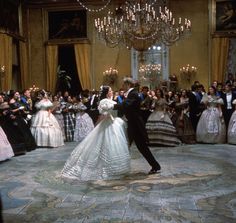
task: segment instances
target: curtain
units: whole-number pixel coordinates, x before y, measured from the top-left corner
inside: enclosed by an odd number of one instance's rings
[[[227,63],[229,47],[229,38],[213,38],[212,47],[212,78],[211,83],[213,80],[217,80],[219,82],[223,83],[225,79],[225,75],[227,67]]]
[[[29,76],[28,63],[27,48],[27,44],[25,42],[21,42],[20,40],[19,44],[20,52],[20,67],[21,79],[21,83],[22,89],[26,89],[30,87],[28,85],[29,83]]]
[[[58,58],[58,46],[56,45],[48,45],[46,48],[46,59],[47,77],[47,88],[46,90],[50,91],[53,95],[55,92],[56,88],[57,76]]]
[[[0,82],[1,84],[1,90],[4,91],[10,90],[12,86],[12,37],[11,37],[6,34],[4,34],[0,33],[0,63],[1,69],[4,65],[5,71],[4,73],[1,72]]]
[[[231,73],[236,75],[236,38],[230,38],[229,51],[228,59],[227,64],[227,73]],[[227,76],[226,79],[228,78]]]
[[[90,68],[89,64],[90,62],[90,45],[88,44],[75,44],[74,47],[75,55],[77,70],[80,82],[83,90],[86,89],[91,89],[91,85]]]

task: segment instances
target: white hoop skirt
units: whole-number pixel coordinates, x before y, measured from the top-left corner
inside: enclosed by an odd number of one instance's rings
[[[113,179],[118,177],[130,171],[130,156],[128,147],[128,143],[126,133],[126,123],[122,119],[118,118],[113,119],[112,116],[109,115],[99,123],[80,144],[76,147],[67,161],[62,171],[62,177],[65,178],[77,179],[83,181],[94,180],[109,179]]]
[[[59,147],[64,145],[64,143],[62,131],[57,120],[53,114],[45,110],[41,110],[36,113],[32,120],[31,131],[33,136],[34,136],[37,146],[48,147]]]
[[[228,143],[231,144],[236,144],[236,111],[234,111],[230,119],[228,127],[228,135],[227,133]]]

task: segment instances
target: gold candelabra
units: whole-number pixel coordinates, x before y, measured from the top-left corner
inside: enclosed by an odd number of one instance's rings
[[[3,64],[0,68],[1,79],[2,78],[5,76],[5,66]]]
[[[197,69],[197,67],[189,65],[188,63],[187,65],[182,67],[181,69],[180,67],[180,73],[181,77],[189,82],[191,81],[192,77],[196,75]]]
[[[6,66],[2,65],[0,67],[0,87],[1,91],[3,86],[2,84],[2,81],[5,76],[5,70],[6,72],[5,67]]]
[[[118,75],[118,70],[114,68],[110,67],[110,68],[104,71],[103,74],[103,82],[104,84],[108,84],[109,86],[109,84],[113,85],[117,79]]]

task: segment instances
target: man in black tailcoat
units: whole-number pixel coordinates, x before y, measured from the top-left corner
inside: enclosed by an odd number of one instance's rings
[[[228,82],[225,86],[225,91],[222,95],[222,97],[224,104],[222,109],[223,113],[223,115],[227,129],[228,127],[228,125],[233,112],[234,112],[235,108],[234,109],[235,105],[233,105],[233,102],[236,98],[236,93],[232,92],[232,85],[229,83]]]
[[[128,135],[130,144],[131,146],[132,141],[134,141],[138,149],[150,165],[152,167],[150,171],[149,170],[149,174],[154,174],[160,172],[161,168],[161,167],[152,154],[147,144],[148,142],[148,137],[143,119],[141,115],[140,108],[141,99],[140,99],[138,90],[134,88],[135,83],[133,79],[131,78],[124,78],[123,83],[123,88],[126,92],[125,93],[125,99],[121,106],[117,105],[116,109],[122,109],[127,119],[128,125]]]
[[[193,86],[192,84],[191,90],[192,90],[190,94],[189,95],[189,110],[190,120],[194,129],[195,133],[196,131],[197,125],[201,115],[201,107],[200,109],[201,96],[199,94],[198,90],[198,86],[194,84]]]

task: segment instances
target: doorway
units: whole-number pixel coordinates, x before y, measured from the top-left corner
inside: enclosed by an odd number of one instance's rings
[[[64,94],[65,91],[68,91],[70,95],[75,96],[79,94],[82,90],[81,84],[78,75],[76,64],[74,49],[73,45],[63,45],[58,47],[58,65],[60,66],[60,70],[64,73],[58,77],[56,91],[60,91]]]

